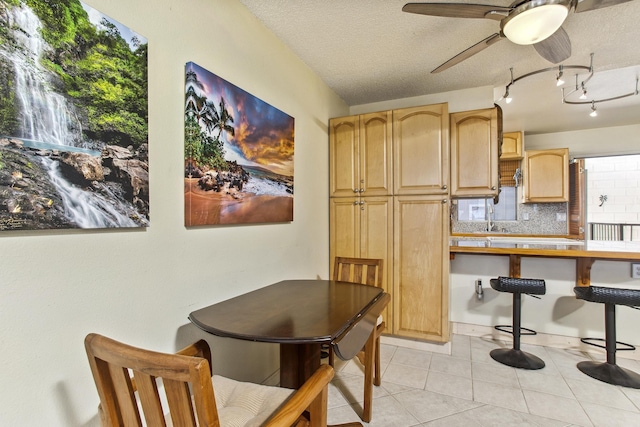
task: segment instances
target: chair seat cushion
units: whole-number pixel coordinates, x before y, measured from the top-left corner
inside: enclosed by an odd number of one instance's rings
[[[501,292],[518,293],[523,293],[533,295],[544,295],[546,292],[546,285],[544,280],[538,279],[517,278],[507,277],[499,277],[496,279],[491,279],[490,282],[491,287],[496,290]]]
[[[213,375],[213,383],[216,403],[222,427],[260,426],[293,394],[294,390],[283,388],[236,381],[222,376]]]
[[[625,305],[635,307],[640,305],[640,290],[636,289],[628,289],[592,286],[584,286],[582,287],[574,287],[574,292],[577,298],[592,302],[608,304]]]
[[[259,427],[293,394],[295,390],[233,380],[219,375],[214,375],[212,379],[217,409],[221,427]],[[166,414],[167,427],[172,427],[173,424],[169,414]]]

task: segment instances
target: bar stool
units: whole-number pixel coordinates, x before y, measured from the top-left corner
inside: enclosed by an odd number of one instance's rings
[[[579,370],[591,377],[610,384],[640,389],[640,374],[621,367],[616,364],[616,350],[635,350],[634,345],[616,341],[616,305],[625,305],[637,309],[640,304],[640,290],[613,288],[593,286],[574,287],[574,292],[577,298],[590,302],[601,303],[605,304],[605,339],[599,338],[582,338],[581,341],[587,344],[606,349],[607,358],[606,362],[583,361],[576,364]],[[605,341],[604,346],[591,341]]]
[[[536,335],[535,331],[521,327],[521,294],[528,294],[537,298],[535,295],[544,295],[546,291],[545,281],[540,279],[529,279],[505,277],[490,280],[491,287],[495,290],[501,292],[508,292],[513,294],[513,325],[496,325],[495,329],[508,333],[513,334],[513,348],[509,349],[495,349],[490,352],[490,356],[495,360],[501,363],[512,367],[533,370],[542,369],[545,365],[544,361],[535,355],[520,350],[520,339],[521,335]]]

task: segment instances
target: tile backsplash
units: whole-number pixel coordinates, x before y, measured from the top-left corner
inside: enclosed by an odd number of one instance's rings
[[[504,233],[525,234],[566,235],[568,232],[567,217],[567,203],[535,203],[529,204],[517,203],[517,221],[493,221],[494,227],[491,232]],[[487,232],[487,221],[459,221],[456,214],[457,206],[457,201],[453,199],[451,221],[451,229],[453,233],[462,233]]]

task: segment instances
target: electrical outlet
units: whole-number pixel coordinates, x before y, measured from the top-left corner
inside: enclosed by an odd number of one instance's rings
[[[631,277],[634,278],[640,278],[640,263],[632,263],[631,266]]]

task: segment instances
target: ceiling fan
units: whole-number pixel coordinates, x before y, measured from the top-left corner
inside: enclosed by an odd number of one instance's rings
[[[501,6],[461,3],[408,3],[402,8],[404,12],[441,17],[490,19],[500,21],[500,31],[495,33],[458,54],[433,70],[432,73],[437,73],[445,70],[465,60],[488,47],[505,38],[517,44],[528,45],[532,44],[536,50],[544,59],[555,64],[563,61],[571,56],[571,42],[565,30],[561,27],[571,9],[578,13],[611,6],[632,0],[517,0],[509,6]]]

